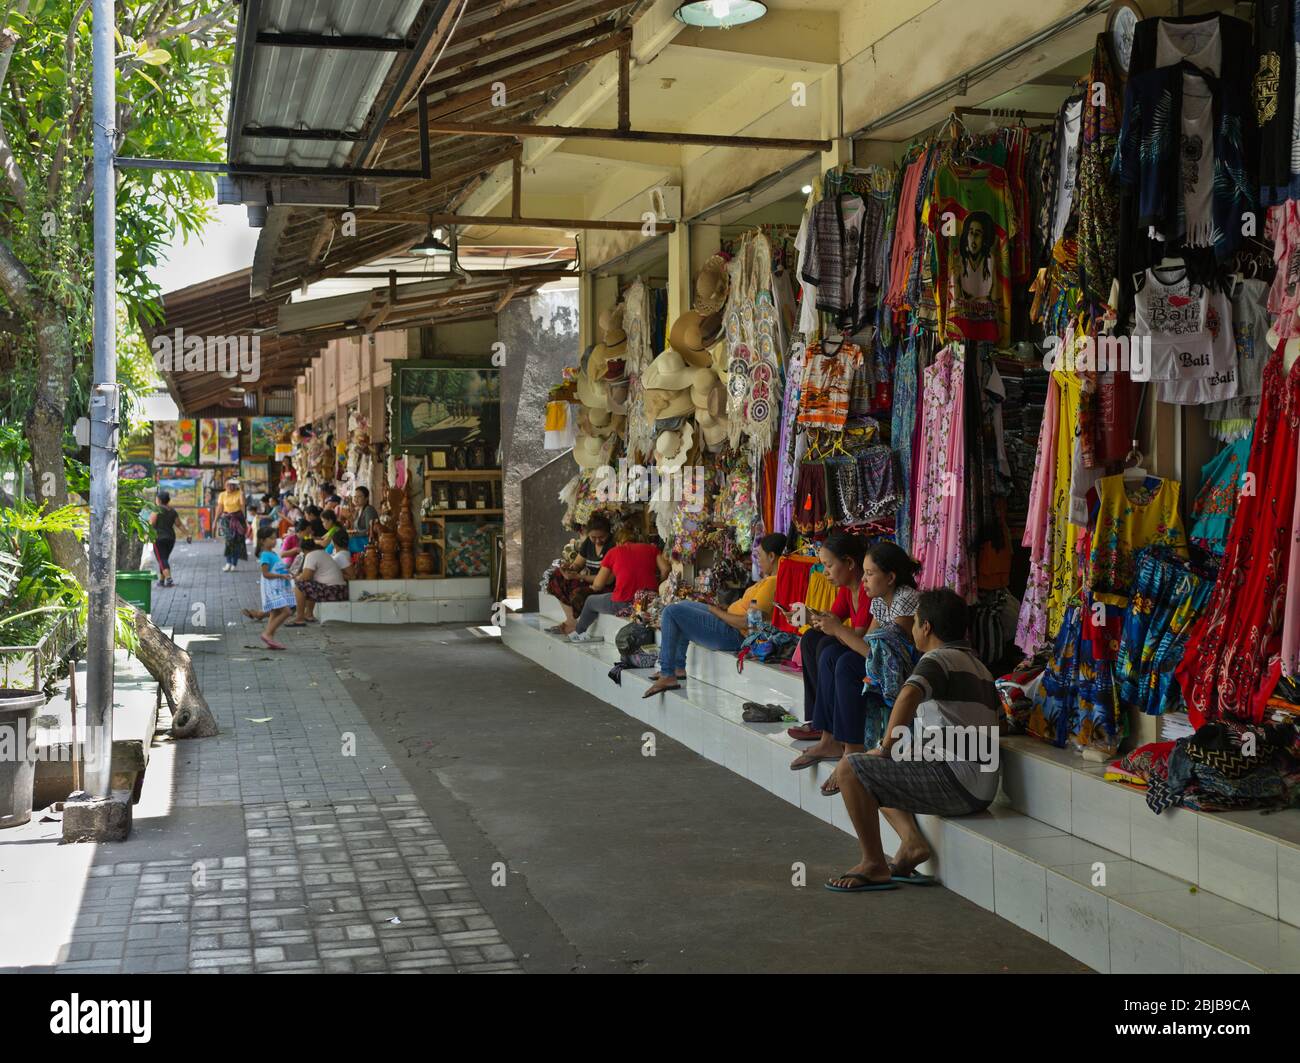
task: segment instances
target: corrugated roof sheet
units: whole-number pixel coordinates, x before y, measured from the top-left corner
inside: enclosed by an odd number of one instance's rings
[[[232,130],[230,161],[255,165],[344,166],[355,143],[297,139],[263,139],[243,136],[245,128],[298,128],[363,133],[381,87],[395,64],[405,59],[406,52],[294,47],[255,43],[259,33],[369,36],[406,40],[424,0],[263,0],[257,10],[257,24],[240,25],[241,47],[252,47],[238,127]]]

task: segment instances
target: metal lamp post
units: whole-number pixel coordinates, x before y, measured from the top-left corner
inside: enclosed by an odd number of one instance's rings
[[[114,681],[115,581],[118,471],[117,436],[119,402],[116,379],[115,292],[115,73],[114,0],[94,0],[92,22],[93,68],[92,72],[94,201],[93,381],[90,402],[90,447],[89,607],[87,661],[87,760],[84,788],[96,799],[110,796]]]

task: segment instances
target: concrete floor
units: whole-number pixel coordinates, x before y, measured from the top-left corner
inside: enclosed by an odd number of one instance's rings
[[[660,734],[655,757],[642,755],[642,725],[470,629],[326,625],[322,632],[328,657],[369,724],[386,747],[504,937],[528,972],[1081,972],[1087,968],[1039,939],[943,888],[904,888],[883,894],[837,895],[821,889],[826,878],[857,861],[852,839]],[[805,869],[806,886],[795,886],[796,864]]]

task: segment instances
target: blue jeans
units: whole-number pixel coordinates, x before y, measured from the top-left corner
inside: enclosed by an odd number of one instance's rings
[[[827,638],[818,646],[816,691],[812,725],[830,733],[838,741],[863,745],[866,730],[869,695],[863,693],[866,660],[860,654],[835,640]]]
[[[688,601],[670,604],[663,609],[660,616],[660,675],[669,676],[685,669],[689,644],[693,642],[708,649],[725,650],[733,653],[739,651],[743,638],[741,632],[713,615],[704,603]]]

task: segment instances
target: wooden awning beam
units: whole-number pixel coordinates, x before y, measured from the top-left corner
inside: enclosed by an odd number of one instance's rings
[[[674,132],[559,126],[521,123],[459,122],[434,117],[429,122],[430,133],[528,138],[588,139],[690,146],[793,150],[808,153],[829,151],[832,143],[829,139],[806,139],[684,133]]]
[[[394,212],[375,211],[357,214],[357,222],[388,224],[478,226],[601,231],[640,231],[645,223],[640,221],[596,220],[487,216],[452,214],[427,214],[415,212]],[[675,231],[675,222],[660,219],[655,226],[655,235]]]
[[[601,43],[592,47],[603,49],[599,54],[625,47],[631,48],[631,31],[617,31],[613,19],[531,47],[510,53],[494,61],[485,62],[480,58],[458,70],[431,81],[421,89],[421,95],[427,100],[432,96],[483,78],[507,72],[521,65],[559,53],[596,38],[602,38]]]

